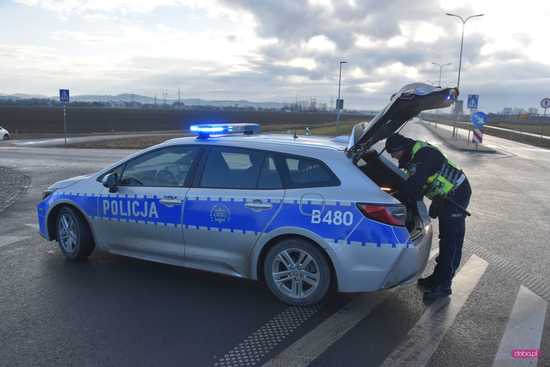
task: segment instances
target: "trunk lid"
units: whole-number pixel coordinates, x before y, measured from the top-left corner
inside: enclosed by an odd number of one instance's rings
[[[348,157],[354,157],[368,150],[377,142],[387,138],[394,133],[409,120],[423,111],[433,109],[449,107],[456,99],[459,93],[457,88],[441,88],[422,83],[413,83],[405,86],[392,96],[388,105],[381,111],[369,122],[362,122],[355,125],[349,138],[348,145],[346,150]]]

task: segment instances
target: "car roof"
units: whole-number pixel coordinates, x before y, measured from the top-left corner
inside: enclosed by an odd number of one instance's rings
[[[293,135],[281,134],[236,135],[215,136],[204,139],[198,139],[195,137],[185,137],[172,139],[165,142],[166,145],[193,144],[218,145],[226,145],[268,150],[290,152],[300,150],[306,150],[343,151],[347,146],[344,141],[329,137],[319,136],[307,136],[299,135],[295,139]]]

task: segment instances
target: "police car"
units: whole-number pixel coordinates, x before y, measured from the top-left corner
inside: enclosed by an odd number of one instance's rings
[[[393,96],[388,106],[370,122],[356,125],[349,139],[303,136],[261,135],[256,124],[195,125],[190,128],[198,136],[173,139],[135,154],[96,173],[57,182],[46,190],[37,210],[40,234],[48,240],[58,240],[63,255],[72,260],[85,259],[96,249],[141,259],[264,281],[277,298],[288,304],[307,305],[318,303],[331,288],[343,292],[365,292],[383,289],[414,281],[426,265],[432,239],[431,225],[424,202],[402,203],[392,196],[404,176],[393,164],[373,148],[374,144],[386,138],[422,110],[449,106],[458,92],[454,89],[444,89],[412,84]]]
[[[0,140],[8,140],[10,139],[10,135],[8,130],[5,129],[0,126]]]

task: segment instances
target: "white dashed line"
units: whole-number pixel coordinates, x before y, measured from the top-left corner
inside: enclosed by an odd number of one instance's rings
[[[406,340],[400,345],[398,353],[392,353],[383,366],[419,365],[425,365],[436,348],[458,312],[483,274],[488,264],[483,260],[474,255],[462,268],[455,278],[454,282],[457,289],[450,302],[443,299],[431,305],[408,335]],[[394,292],[394,290],[384,292],[359,295],[348,304],[278,355],[266,363],[263,367],[287,366],[298,367],[306,367],[374,310]],[[431,250],[430,258],[436,257],[438,250]],[[411,357],[413,362],[409,363],[407,357]]]
[[[453,323],[457,315],[467,300],[484,273],[488,265],[486,261],[473,254],[453,280],[453,295],[449,298],[438,299],[426,309],[422,316],[400,344],[386,359],[381,367],[400,366],[424,366],[428,364],[433,354],[437,349],[446,332]]]
[[[505,331],[492,367],[525,366],[536,366],[537,362],[537,358],[526,358],[518,353],[538,353],[540,346],[544,325],[547,306],[547,302],[526,287],[522,285],[519,290]],[[519,354],[514,358],[513,353]]]
[[[392,291],[388,291],[375,294],[364,294],[356,296],[350,303],[342,308],[315,328],[275,357],[263,365],[263,367],[306,367],[334,343],[341,338],[364,318],[368,315],[392,293]]]

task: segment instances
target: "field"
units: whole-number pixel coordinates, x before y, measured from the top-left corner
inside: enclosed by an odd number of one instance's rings
[[[319,126],[335,121],[335,114],[326,112],[309,113],[305,112],[242,111],[208,110],[133,109],[113,108],[75,108],[68,108],[67,117],[68,135],[84,135],[97,133],[163,131],[188,131],[190,125],[199,123],[234,122],[259,122],[265,130],[269,129],[283,131],[287,129]],[[0,125],[6,128],[16,137],[33,137],[63,134],[63,112],[62,108],[34,107],[0,107]],[[363,121],[371,116],[351,114],[342,114],[342,121]]]
[[[114,149],[143,149],[160,143],[166,140],[183,136],[178,131],[165,134],[146,135],[138,137],[125,138],[69,144],[69,147],[76,148]],[[332,136],[341,135],[345,135],[350,133],[355,121],[342,123],[339,129],[336,129],[335,122],[320,124],[316,127],[310,128],[310,135],[317,135]],[[300,136],[304,136],[306,125],[296,124],[282,124],[278,125],[274,124],[265,124],[262,132],[271,133],[287,133],[291,134],[295,133]]]

